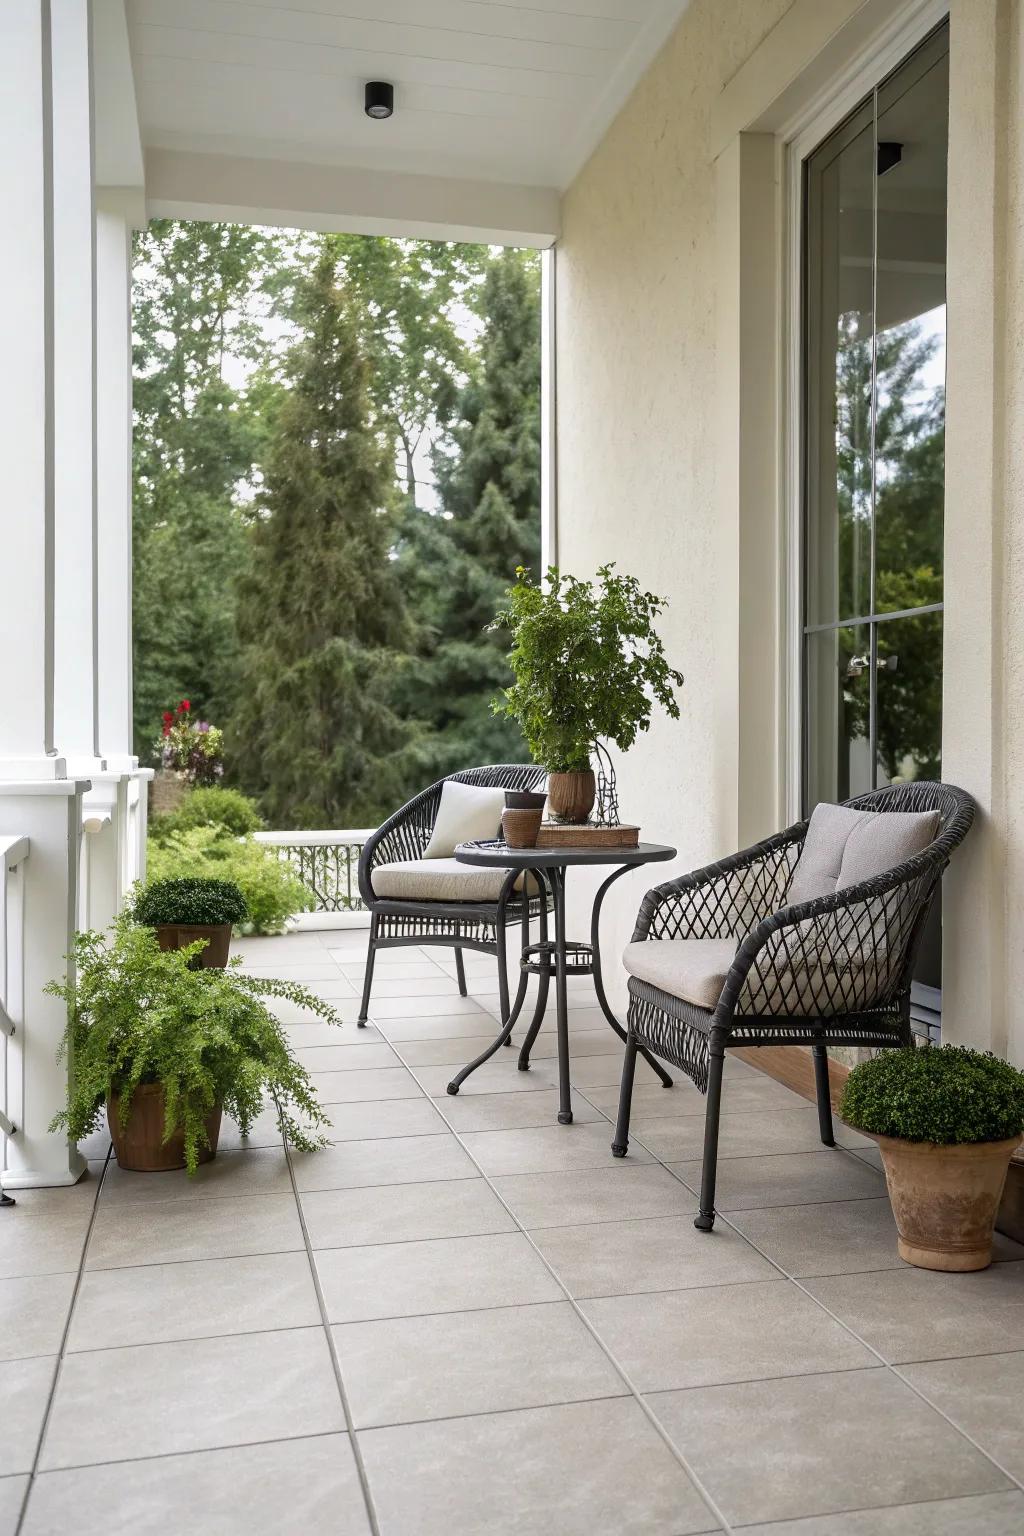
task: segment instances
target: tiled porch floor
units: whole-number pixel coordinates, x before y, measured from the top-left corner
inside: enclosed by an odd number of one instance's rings
[[[1024,1525],[1024,1251],[1001,1242],[1000,1263],[979,1276],[936,1276],[902,1266],[875,1154],[847,1132],[845,1149],[821,1149],[813,1107],[741,1062],[730,1063],[717,1229],[710,1237],[693,1230],[704,1102],[691,1086],[662,1090],[640,1063],[630,1158],[616,1163],[608,1150],[621,1051],[580,981],[571,984],[575,1125],[557,1127],[551,1019],[527,1075],[506,1050],[449,1099],[444,1084],[495,1032],[494,962],[466,957],[473,996],[458,997],[451,951],[397,950],[378,962],[373,1029],[353,1027],[366,935],[348,930],[249,942],[245,963],[308,982],[338,1003],[349,1024],[341,1033],[289,1012],[285,1020],[333,1118],[332,1148],[311,1158],[286,1153],[268,1115],[244,1149],[228,1125],[221,1155],[197,1177],[122,1174],[96,1138],[90,1177],[73,1190],[29,1192],[0,1217],[0,1536],[207,1531],[212,1536],[477,1536],[669,1536],[737,1529],[768,1536],[1018,1536]]]

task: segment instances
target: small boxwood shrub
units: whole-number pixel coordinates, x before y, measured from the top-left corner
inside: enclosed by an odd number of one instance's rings
[[[206,925],[233,924],[243,922],[249,913],[240,888],[234,882],[211,878],[187,877],[155,881],[140,892],[134,906],[134,918],[137,923],[150,927],[163,924]]]
[[[217,827],[234,836],[241,837],[261,829],[264,823],[255,803],[237,790],[223,787],[201,787],[191,790],[177,810],[154,818],[151,827],[152,835],[162,841],[175,834],[200,826]]]
[[[881,1136],[949,1145],[1003,1140],[1024,1132],[1024,1073],[991,1054],[955,1046],[911,1048],[888,1050],[853,1068],[846,1082],[838,1110],[842,1119],[852,1127]]]
[[[276,849],[254,841],[251,836],[236,839],[221,828],[199,826],[170,836],[162,841],[152,836],[148,840],[147,865],[151,882],[191,875],[233,881],[242,892],[248,909],[248,916],[240,925],[242,933],[272,934],[283,931],[290,917],[314,908],[315,900],[311,891],[299,881],[290,864],[280,858]]]

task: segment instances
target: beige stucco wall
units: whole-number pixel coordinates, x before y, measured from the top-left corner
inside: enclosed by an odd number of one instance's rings
[[[748,345],[748,318],[736,311],[736,243],[747,238],[721,200],[747,172],[723,139],[722,120],[761,89],[760,60],[792,96],[793,81],[782,76],[808,21],[828,14],[828,69],[842,64],[841,25],[865,29],[901,9],[896,0],[696,0],[564,199],[558,258],[558,527],[560,564],[583,575],[611,559],[672,600],[663,628],[670,658],[686,675],[680,723],[661,719],[619,765],[623,814],[641,819],[646,835],[679,847],[678,869],[693,867],[763,830],[770,804],[782,806],[780,737],[763,730],[764,776],[779,792],[750,810],[749,783],[763,729],[749,730],[750,711],[760,700],[741,690],[760,631],[741,640],[740,593],[746,609],[763,559],[765,590],[778,584],[771,525],[779,519],[778,486],[767,477],[758,561],[750,565],[751,531],[737,511],[738,438],[723,447],[722,424],[739,386],[722,373],[722,344]],[[944,772],[976,795],[982,808],[978,831],[947,879],[944,1021],[947,1036],[989,1046],[1024,1064],[1024,96],[1024,7],[1015,0],[951,0],[951,103]],[[609,959],[628,935],[646,879],[639,871],[612,891],[607,928]],[[777,658],[778,632],[765,622],[764,650]],[[583,919],[583,875],[572,910]],[[748,125],[764,132],[765,118],[752,112]]]

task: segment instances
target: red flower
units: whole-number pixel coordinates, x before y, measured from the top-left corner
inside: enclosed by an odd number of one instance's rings
[[[164,711],[162,717],[162,719],[165,725],[169,725],[173,720],[173,713],[170,711]]]
[[[171,730],[171,725],[165,723],[162,729],[162,735],[165,737],[169,737]]]
[[[187,699],[183,699],[178,706],[179,713],[187,713],[190,709],[190,701]]]

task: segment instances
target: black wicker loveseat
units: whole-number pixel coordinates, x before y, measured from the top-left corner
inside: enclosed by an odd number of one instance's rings
[[[532,764],[487,765],[460,771],[432,784],[386,820],[367,840],[360,856],[358,876],[361,896],[371,915],[368,955],[358,1025],[366,1026],[371,997],[375,957],[380,949],[402,946],[440,945],[454,947],[460,994],[467,992],[462,950],[468,949],[496,955],[502,1020],[510,1018],[505,931],[510,922],[521,922],[526,944],[530,918],[539,917],[545,924],[549,901],[536,892],[531,895],[511,888],[498,870],[495,891],[484,900],[445,899],[413,899],[379,894],[374,887],[374,872],[397,866],[408,867],[424,861],[441,804],[443,786],[448,782],[502,790],[543,790],[548,771]],[[521,975],[513,1014],[519,1015],[529,977]],[[481,872],[463,869],[467,883]],[[492,835],[498,831],[498,815]]]
[[[925,922],[948,859],[971,827],[975,804],[967,793],[947,784],[914,782],[879,789],[842,803],[853,811],[936,813],[928,845],[884,872],[809,900],[794,900],[791,887],[810,823],[806,820],[744,851],[647,892],[625,958],[629,975],[628,1029],[613,1153],[626,1154],[636,1052],[641,1045],[684,1071],[707,1096],[701,1194],[695,1225],[705,1231],[713,1227],[719,1123],[725,1049],[739,1046],[808,1045],[813,1051],[821,1141],[834,1146],[826,1051],[828,1046],[895,1047],[911,1043],[910,982]],[[704,941],[647,949],[654,940]]]

